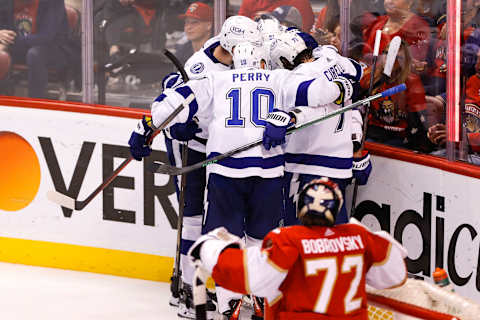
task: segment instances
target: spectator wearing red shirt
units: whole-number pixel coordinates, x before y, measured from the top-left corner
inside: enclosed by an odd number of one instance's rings
[[[382,72],[386,56],[385,52],[379,56],[374,81],[374,88],[372,94],[378,93],[401,83],[406,83],[407,90],[391,97],[381,98],[372,102],[368,119],[368,124],[367,139],[374,141],[392,145],[416,150],[427,153],[432,151],[433,146],[427,138],[426,121],[425,116],[426,108],[425,91],[419,76],[410,71],[411,59],[409,52],[408,46],[403,40],[393,69],[391,78],[387,79],[382,79]],[[361,81],[361,87],[367,91],[369,84],[372,70],[368,69]]]
[[[268,13],[281,6],[292,6],[298,9],[302,17],[302,23],[303,25],[302,30],[305,32],[309,32],[313,26],[314,20],[314,16],[312,8],[308,0],[244,0],[242,3],[238,13],[238,15],[246,16],[253,19],[257,16],[262,13]]]
[[[412,12],[413,0],[384,0],[384,4],[386,15],[380,16],[364,31],[364,40],[366,44],[363,50],[364,54],[372,53],[374,45],[376,32],[378,30],[382,30],[382,37],[380,45],[380,51],[383,51],[395,36],[399,36],[409,44],[415,71],[422,72],[425,68],[426,63],[425,61],[428,51],[428,47],[431,35],[429,25],[420,17]]]

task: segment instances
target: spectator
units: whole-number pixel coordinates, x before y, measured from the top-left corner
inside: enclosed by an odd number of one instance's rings
[[[380,46],[380,52],[384,50],[393,37],[398,35],[409,44],[414,69],[419,72],[423,72],[427,63],[425,61],[427,54],[430,37],[430,29],[428,24],[420,17],[411,11],[415,0],[384,0],[384,4],[386,15],[380,16],[364,31],[364,41],[367,43],[363,50],[364,55],[373,52],[376,30],[382,30],[382,38]]]
[[[446,27],[446,17],[442,16],[437,22],[439,31],[437,38],[432,38],[430,42],[430,47],[426,58],[427,66],[424,73],[421,74],[426,93],[429,96],[436,96],[446,91],[446,82],[447,60],[447,50]]]
[[[46,91],[48,80],[48,68],[63,69],[69,64],[69,56],[73,54],[72,50],[69,45],[68,38],[69,27],[68,26],[64,0],[8,0],[2,2],[0,17],[0,60],[0,70],[7,71],[9,62],[26,64],[28,68],[28,93],[30,97],[41,98],[46,98]]]
[[[109,49],[110,56],[119,55],[123,55],[132,48],[136,48],[143,52],[149,52],[161,50],[164,46],[165,38],[164,26],[162,16],[163,12],[159,4],[153,1],[119,0],[109,0],[104,7],[104,17],[108,22],[105,28],[106,39]]]
[[[376,72],[374,76],[374,88],[372,94],[377,93],[399,84],[405,83],[407,87],[406,91],[387,98],[382,98],[372,102],[368,119],[368,124],[367,139],[395,146],[408,148],[424,152],[431,152],[433,147],[427,137],[426,123],[425,114],[426,110],[425,91],[418,75],[410,71],[411,59],[408,46],[403,40],[392,73],[391,78],[387,80],[382,79],[382,73],[385,61],[386,54],[384,53],[378,57]],[[361,84],[362,88],[366,90],[368,89],[371,73],[369,68],[362,79]]]
[[[272,11],[276,8],[282,6],[292,6],[296,8],[300,13],[302,18],[302,30],[305,32],[309,32],[312,27],[314,20],[314,16],[312,8],[308,0],[244,0],[242,3],[238,13],[240,15],[246,16],[253,19],[263,13],[268,13]]]
[[[281,6],[274,9],[270,14],[277,19],[280,23],[282,25],[288,28],[293,27],[298,29],[302,29],[302,17],[298,9],[292,6]]]
[[[213,9],[207,4],[200,2],[195,2],[190,5],[185,13],[178,17],[185,20],[184,30],[186,38],[184,42],[176,44],[176,56],[183,65],[192,54],[202,48],[205,42],[212,36],[213,24]]]

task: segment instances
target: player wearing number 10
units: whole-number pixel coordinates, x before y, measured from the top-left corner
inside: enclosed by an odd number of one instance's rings
[[[224,287],[237,292],[265,297],[266,301],[265,320],[367,320],[366,283],[380,290],[401,285],[406,279],[406,267],[404,262],[407,252],[401,245],[387,233],[383,231],[373,233],[361,225],[352,223],[333,225],[343,201],[341,192],[337,184],[327,178],[313,180],[305,185],[299,195],[299,206],[298,215],[302,225],[286,227],[273,230],[265,237],[261,249],[257,247],[242,250],[241,240],[222,229],[215,230],[197,240],[190,250],[189,255],[195,265],[203,270],[202,275],[211,274],[216,283]]]
[[[208,124],[207,157],[212,157],[261,138],[265,127],[267,114],[275,108],[294,107],[297,94],[308,95],[308,100],[319,107],[337,100],[342,94],[341,85],[330,81],[324,77],[314,78],[295,74],[287,70],[264,70],[268,55],[262,47],[246,43],[235,45],[233,53],[235,70],[212,72],[202,79],[192,80],[186,84],[173,89],[166,90],[152,105],[152,114],[153,126],[159,126],[191,92],[196,98],[169,124],[189,122],[194,115],[202,122]],[[203,226],[203,234],[221,226],[238,236],[247,238],[247,243],[256,244],[271,230],[277,227],[283,215],[283,197],[282,178],[284,170],[284,159],[282,147],[274,147],[267,151],[261,145],[233,156],[207,166],[207,185],[206,210]],[[227,310],[229,301],[222,301],[222,295],[217,292],[220,312]],[[311,82],[308,90],[299,91],[299,87],[306,81]]]

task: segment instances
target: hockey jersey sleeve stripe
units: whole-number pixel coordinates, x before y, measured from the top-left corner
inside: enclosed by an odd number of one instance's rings
[[[156,102],[160,102],[164,100],[166,97],[166,95],[162,93],[162,94],[155,99]]]
[[[348,58],[352,64],[355,68],[356,72],[355,76],[350,77],[356,82],[360,81],[363,71],[361,65],[359,63],[352,59]]]
[[[189,105],[189,113],[187,122],[192,120],[194,115],[197,113],[198,109],[198,104],[196,99],[195,97]],[[181,86],[183,87],[176,88],[175,91],[181,95],[186,99],[190,94],[194,94],[190,87],[186,86]]]
[[[301,164],[308,165],[315,165],[329,168],[340,169],[352,169],[353,158],[345,158],[333,157],[321,155],[304,154],[300,154],[286,153],[285,158],[286,162],[291,163]]]
[[[295,102],[295,106],[309,106],[308,99],[308,89],[311,84],[315,79],[310,79],[312,80],[305,81],[301,83],[300,84],[297,89],[296,97]]]
[[[215,42],[204,50],[205,55],[209,57],[212,61],[212,62],[216,63],[220,63],[220,62],[213,54],[213,50],[220,45],[220,41],[217,41]]]
[[[234,169],[243,169],[253,167],[259,167],[263,169],[269,169],[281,166],[283,166],[285,161],[284,155],[279,155],[267,158],[257,157],[247,157],[237,158],[229,157],[218,161],[217,164]],[[213,152],[208,155],[208,158],[212,158],[221,154],[219,153]]]

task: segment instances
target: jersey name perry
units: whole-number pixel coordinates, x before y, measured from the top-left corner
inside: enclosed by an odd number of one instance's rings
[[[351,236],[341,237],[330,239],[320,238],[322,239],[302,239],[301,241],[304,253],[307,254],[335,253],[349,251],[356,251],[365,248],[360,235],[355,236]]]
[[[238,82],[249,81],[269,81],[270,75],[268,74],[263,73],[259,72],[244,72],[242,73],[233,73],[232,76],[232,80],[233,82],[240,81]]]

